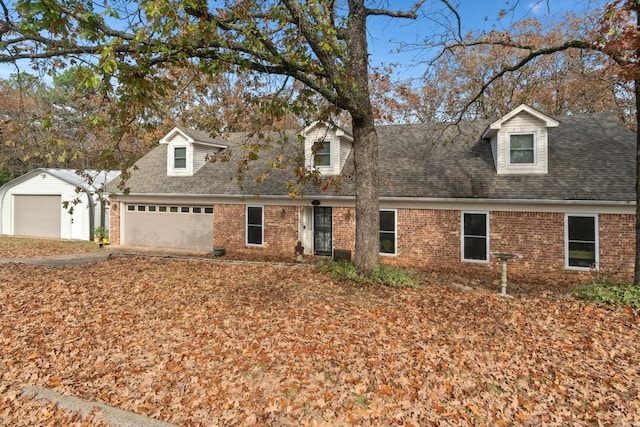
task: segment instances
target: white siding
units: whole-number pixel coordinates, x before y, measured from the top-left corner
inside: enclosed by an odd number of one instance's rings
[[[534,117],[527,113],[522,113],[515,116],[502,124],[502,128],[497,133],[497,155],[493,155],[496,162],[498,174],[546,174],[548,170],[548,133],[543,121]],[[535,165],[513,165],[509,164],[509,138],[512,133],[533,133],[535,142]]]
[[[494,164],[496,168],[497,171],[498,169],[498,156],[497,139],[497,135],[494,135],[491,139],[490,143]]]
[[[341,171],[351,148],[351,144],[342,140],[331,130],[323,126],[317,126],[305,135],[304,151],[305,149],[305,164],[307,168],[314,168],[311,148],[315,142],[320,140],[329,141],[331,145],[331,165],[327,167],[317,167],[321,174],[326,175],[338,175]]]
[[[352,144],[343,141],[340,146],[340,171],[341,171],[351,150]]]
[[[214,153],[220,150],[219,149],[195,144],[193,146],[193,173],[195,174],[206,162],[206,155]]]
[[[78,197],[81,203],[75,205],[73,214],[69,214],[67,209],[60,205],[61,215],[61,226],[60,237],[64,239],[77,239],[88,240],[89,236],[89,208],[86,193],[82,192],[78,193],[75,192],[76,187],[46,173],[41,173],[26,181],[15,185],[8,189],[2,201],[0,200],[2,212],[2,234],[14,235],[13,199],[13,195],[52,195],[57,194],[61,195],[61,200],[71,202]]]

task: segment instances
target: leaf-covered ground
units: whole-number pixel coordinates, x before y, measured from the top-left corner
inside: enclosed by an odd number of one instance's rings
[[[95,251],[100,249],[99,245],[93,242],[74,240],[48,239],[31,238],[25,237],[0,236],[0,258],[30,258],[75,253],[82,253]]]
[[[19,396],[27,386],[47,387],[61,393],[97,401],[181,425],[444,425],[640,425],[640,347],[638,318],[626,311],[609,311],[559,296],[504,298],[487,291],[461,292],[441,284],[429,284],[421,291],[363,287],[334,282],[309,267],[172,260],[157,258],[116,258],[99,264],[62,267],[43,267],[18,264],[0,265],[0,425],[97,425],[100,417],[81,419],[77,413],[57,409],[50,404]]]

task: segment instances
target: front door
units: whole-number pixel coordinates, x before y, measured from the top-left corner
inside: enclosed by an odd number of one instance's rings
[[[330,256],[332,255],[332,207],[324,207],[314,206],[314,254]]]

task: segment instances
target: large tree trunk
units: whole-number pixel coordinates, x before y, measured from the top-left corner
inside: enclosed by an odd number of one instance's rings
[[[635,253],[634,276],[634,284],[640,284],[640,80],[636,79],[634,82],[635,97],[636,117],[636,207],[635,230]],[[640,23],[640,13],[638,19]]]
[[[367,17],[364,0],[349,0],[349,16],[347,36],[347,68],[351,73],[351,79],[343,94],[346,99],[353,122],[354,152],[356,191],[356,224],[355,265],[358,273],[369,276],[379,261],[379,194],[378,171],[378,140],[374,125],[373,109],[371,104],[369,86],[369,69],[366,23]]]
[[[355,173],[356,185],[356,226],[355,265],[358,273],[369,276],[379,261],[379,197],[378,174],[378,141],[374,126],[373,119],[368,120],[353,120]]]

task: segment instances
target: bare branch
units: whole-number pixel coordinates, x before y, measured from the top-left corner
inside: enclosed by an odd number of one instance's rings
[[[418,0],[414,5],[412,9],[408,11],[395,11],[387,9],[366,9],[366,15],[371,16],[377,15],[378,16],[387,16],[396,18],[400,18],[417,19],[417,12],[423,4],[424,4],[425,0]],[[441,0],[446,1],[447,0]]]
[[[2,7],[2,8],[4,15],[4,19],[7,23],[10,22],[10,17],[8,8],[5,3],[4,0],[0,0],[0,4]],[[0,26],[0,30],[2,29]]]
[[[462,41],[461,22],[461,18],[456,8],[452,6],[448,0],[441,0],[447,7],[456,17],[457,25],[457,31],[458,39]]]
[[[481,87],[476,93],[474,97],[467,101],[460,112],[466,112],[485,92],[494,82],[503,76],[508,73],[517,71],[538,57],[572,49],[594,49],[593,44],[580,40],[571,40],[557,46],[535,49],[526,49],[530,50],[529,54],[520,59],[521,60],[512,65],[506,65],[498,72],[485,81]],[[516,45],[510,45],[505,41],[500,43],[492,43],[498,45],[516,47]],[[477,42],[477,44],[493,44],[486,42]],[[459,117],[463,116],[460,113]]]

